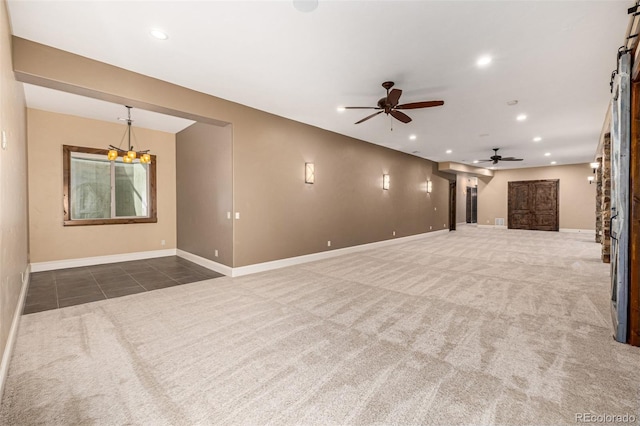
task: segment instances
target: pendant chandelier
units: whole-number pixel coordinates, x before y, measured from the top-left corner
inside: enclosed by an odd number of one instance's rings
[[[138,157],[141,164],[147,164],[151,162],[151,155],[148,154],[149,150],[139,151],[135,151],[133,146],[131,144],[132,129],[131,128],[132,123],[131,112],[132,107],[126,106],[128,114],[126,121],[127,123],[127,128],[118,148],[112,145],[109,145],[109,151],[107,156],[110,161],[115,161],[121,155],[123,163],[132,163]],[[122,141],[124,141],[125,136],[127,136],[128,144],[128,149],[121,149]]]

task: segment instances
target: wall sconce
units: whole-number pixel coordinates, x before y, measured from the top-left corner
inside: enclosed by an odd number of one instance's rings
[[[589,166],[593,169],[593,173],[596,173],[596,170],[599,168],[600,164],[599,162],[593,162],[589,164],[591,165]]]
[[[309,184],[313,184],[315,181],[315,172],[314,163],[307,162],[306,164],[305,162],[305,183]]]
[[[432,191],[432,182],[431,180],[427,180],[427,183],[426,192],[430,194]]]
[[[389,190],[390,180],[389,174],[383,174],[383,178],[382,185],[383,190]]]
[[[595,178],[593,177],[595,176],[588,176],[587,179],[589,182],[589,184],[592,184],[593,183]]]

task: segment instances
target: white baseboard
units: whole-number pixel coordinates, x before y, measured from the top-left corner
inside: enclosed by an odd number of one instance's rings
[[[478,224],[477,226],[478,228],[493,229],[507,229],[509,228],[505,225],[484,225]]]
[[[22,278],[22,286],[17,305],[13,317],[11,326],[0,364],[0,401],[1,401],[8,372],[9,366],[18,332],[20,320],[23,310],[30,278],[30,265],[27,265]]]
[[[166,249],[164,250],[148,251],[101,256],[61,260],[55,261],[31,263],[31,272],[37,272],[61,269],[87,266],[137,260],[176,255],[176,249]]]
[[[236,277],[300,264],[320,260],[326,259],[338,256],[381,247],[444,234],[451,232],[447,229],[437,231],[392,239],[332,250],[305,255],[239,267],[232,269],[231,277]]]
[[[588,233],[596,235],[595,234],[595,229],[575,229],[565,228],[561,228],[560,227],[559,232],[574,233]]]
[[[572,233],[590,233],[595,235],[595,230],[593,229],[577,229],[565,228],[561,228],[560,227],[559,232]],[[488,225],[478,225],[478,228],[483,228],[504,229],[508,229],[508,227],[506,226]]]
[[[177,249],[176,255],[199,265],[212,270],[220,273],[227,276],[233,276],[233,268],[208,259],[202,257],[179,249]]]
[[[176,255],[207,268],[228,276],[234,277],[276,269],[288,266],[330,258],[342,255],[386,246],[440,235],[451,232],[447,229],[370,243],[349,247],[310,254],[234,268],[227,266],[179,249],[172,249],[93,257],[34,263],[30,264],[31,272],[36,272],[120,262]]]

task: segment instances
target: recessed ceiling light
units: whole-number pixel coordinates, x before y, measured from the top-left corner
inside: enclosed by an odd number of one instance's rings
[[[413,134],[409,136],[409,139],[412,140],[416,140],[417,138],[417,136]]]
[[[516,117],[516,119],[519,121],[523,121],[527,119],[527,115],[523,114],[521,114]]]
[[[475,164],[479,163],[479,160],[473,160],[473,164]]]
[[[510,100],[512,101],[508,101],[507,104],[509,106],[514,106],[518,104],[518,100]]]
[[[164,32],[160,30],[156,29],[154,29],[150,31],[150,34],[155,38],[160,40],[164,40],[168,39],[168,35]]]
[[[533,140],[535,142],[539,142],[543,139],[541,137],[537,136],[538,137],[534,137]]]
[[[491,56],[486,55],[484,56],[479,57],[476,63],[478,67],[485,67],[489,65],[492,61],[492,60]]]
[[[343,106],[338,106],[337,109],[338,112],[343,112],[347,109]]]
[[[452,152],[452,150],[448,149],[450,150],[446,150],[447,155],[448,154],[451,154]]]
[[[551,161],[551,163],[549,164],[554,165],[558,163],[555,161]]]
[[[543,155],[545,156],[549,156],[552,154],[548,152]]]

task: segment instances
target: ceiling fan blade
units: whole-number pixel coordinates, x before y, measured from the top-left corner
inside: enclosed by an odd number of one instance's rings
[[[390,113],[393,117],[400,121],[404,123],[408,123],[412,121],[412,119],[410,117],[403,113],[399,111],[393,110],[391,110]]]
[[[356,122],[355,124],[359,124],[375,116],[380,114],[385,111],[383,111],[381,110],[366,117]]]
[[[382,109],[379,107],[344,107],[344,109]]]
[[[396,106],[396,109],[412,109],[425,108],[439,106],[444,105],[444,101],[425,101],[421,102],[417,102],[404,104]]]
[[[523,161],[523,159],[519,159],[512,157],[504,157],[499,160],[501,161]]]
[[[478,162],[491,162],[495,160],[490,159],[486,159],[484,160],[478,160]]]
[[[398,103],[400,97],[402,93],[402,90],[398,89],[392,89],[389,94],[387,98],[387,103],[391,105],[391,107],[395,107]]]

